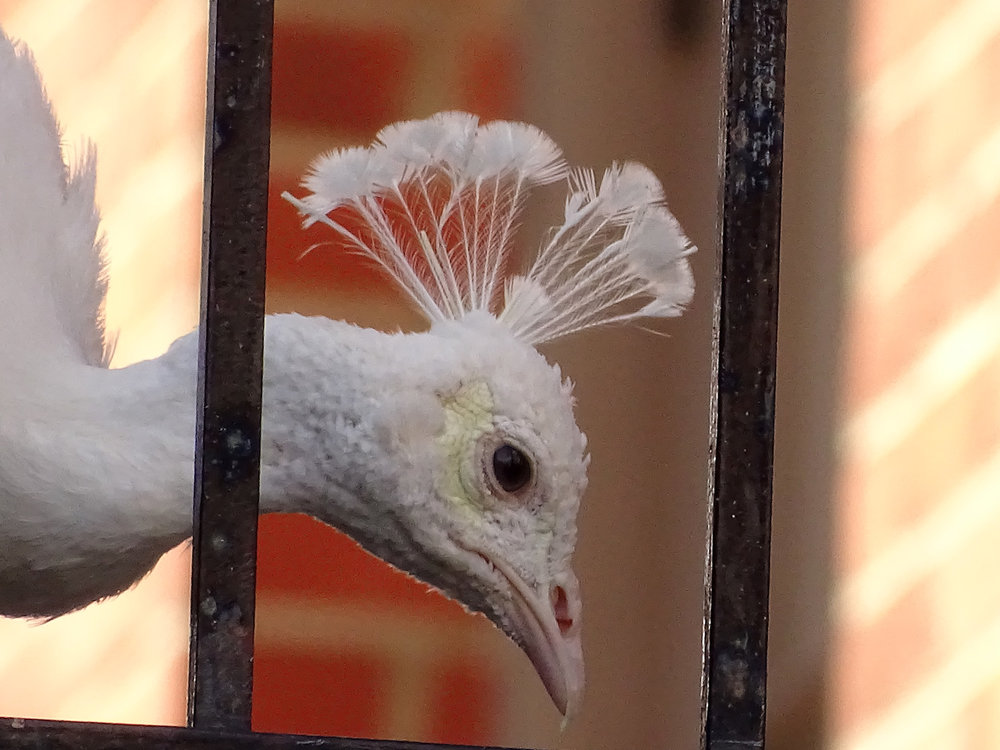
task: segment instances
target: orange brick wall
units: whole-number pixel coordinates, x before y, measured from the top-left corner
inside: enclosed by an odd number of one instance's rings
[[[848,292],[843,380],[846,411],[840,437],[842,468],[838,509],[838,590],[834,606],[831,709],[832,746],[840,750],[979,749],[1000,746],[1000,592],[994,580],[1000,565],[1000,270],[1000,100],[996,90],[1000,65],[1000,6],[996,2],[927,0],[855,0],[854,11],[852,122],[848,167]]]

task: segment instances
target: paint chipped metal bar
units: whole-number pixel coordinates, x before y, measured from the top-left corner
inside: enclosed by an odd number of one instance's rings
[[[0,718],[0,737],[4,750],[79,750],[83,748],[106,750],[299,750],[306,748],[317,750],[430,750],[434,748],[449,748],[453,750],[507,750],[480,746],[438,745],[401,741],[356,739],[262,733],[209,731],[180,727],[124,725],[48,721],[44,720]]]
[[[720,226],[713,362],[711,433],[712,455],[709,476],[709,538],[707,554],[702,704],[703,722],[702,748],[709,750],[745,750],[764,747],[766,696],[767,638],[775,385],[786,20],[786,0],[727,0],[724,10],[722,127],[720,149]]]
[[[271,51],[273,28],[273,0],[211,0],[210,7],[202,289],[195,473],[189,704],[189,724],[202,729],[250,730],[251,712],[253,635],[260,450],[265,262],[269,152]]]

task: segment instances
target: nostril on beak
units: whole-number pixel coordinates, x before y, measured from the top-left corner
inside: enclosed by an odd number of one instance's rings
[[[565,635],[572,629],[574,622],[571,612],[567,594],[564,588],[559,585],[552,585],[550,592],[550,598],[555,618],[561,634]]]

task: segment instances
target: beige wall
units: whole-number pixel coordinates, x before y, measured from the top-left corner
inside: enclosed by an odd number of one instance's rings
[[[831,557],[834,553],[833,507],[836,477],[834,433],[839,405],[838,359],[840,355],[845,216],[844,159],[847,137],[847,2],[815,4],[789,3],[789,38],[786,88],[787,102],[784,177],[775,476],[772,570],[772,604],[768,741],[775,750],[794,750],[825,746],[829,628],[828,599],[832,590]]]
[[[611,4],[597,1],[533,4],[530,118],[551,131],[575,160],[597,164],[628,156],[649,163],[663,179],[670,205],[701,250],[694,260],[699,293],[685,318],[665,324],[666,339],[636,331],[609,331],[565,343],[556,355],[578,382],[581,421],[593,438],[594,477],[583,516],[579,554],[587,599],[587,646],[591,683],[581,727],[570,728],[570,747],[697,747],[698,730],[704,515],[706,485],[708,376],[716,216],[716,134],[720,78],[717,7],[694,44],[683,46],[665,36],[655,1],[633,0]],[[840,290],[845,20],[843,4],[790,4],[781,301],[768,729],[770,746],[797,750],[821,744],[829,573],[832,422],[835,405],[834,378]]]
[[[577,383],[580,422],[590,437],[593,456],[592,480],[582,513],[578,556],[586,601],[586,648],[589,676],[586,712],[567,732],[566,747],[696,747],[698,742],[701,619],[708,426],[707,409],[716,190],[715,177],[718,80],[717,43],[709,23],[707,36],[684,54],[665,36],[654,1],[598,2],[554,2],[531,4],[528,117],[553,134],[573,161],[598,166],[630,157],[648,164],[663,180],[669,205],[700,250],[694,259],[697,294],[686,316],[658,327],[666,337],[635,330],[606,330],[567,341],[551,351]]]

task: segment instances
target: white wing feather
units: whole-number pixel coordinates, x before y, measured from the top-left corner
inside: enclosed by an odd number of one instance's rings
[[[94,204],[95,152],[89,145],[84,146],[75,167],[67,171],[62,158],[59,130],[29,51],[0,32],[0,294],[6,319],[0,330],[0,351],[4,352],[5,378],[9,381],[18,372],[28,373],[41,362],[50,365],[72,362],[106,367],[111,347],[106,344],[102,312],[106,288],[101,242],[97,236],[99,218]]]

